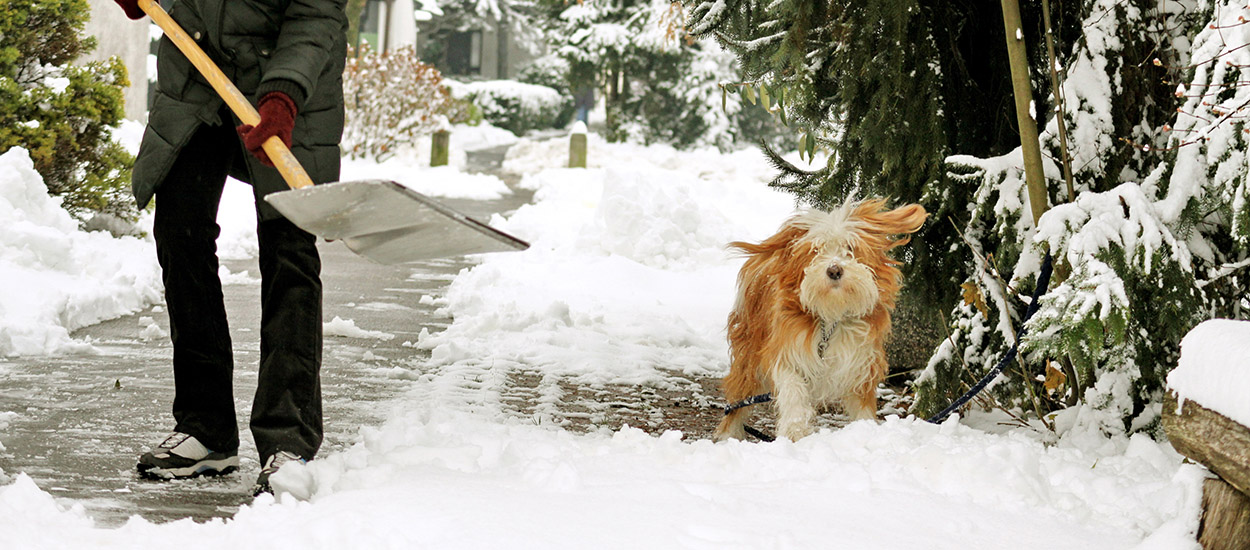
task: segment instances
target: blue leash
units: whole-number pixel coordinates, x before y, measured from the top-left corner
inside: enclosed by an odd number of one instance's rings
[[[1053,270],[1053,260],[1048,250],[1044,258],[1038,278],[1038,282],[1031,301],[1021,322],[1021,328],[1017,336],[1016,342],[996,365],[963,395],[942,411],[926,420],[931,423],[940,423],[987,387],[1018,355],[1018,347],[1026,332],[1023,326],[1039,308],[1039,298],[1047,291]],[[764,393],[736,402],[724,408],[725,416],[741,408],[771,401],[773,398],[771,393]],[[747,433],[763,441],[773,441],[773,438],[749,426],[744,426]]]
[[[979,393],[1009,365],[1016,357],[1018,353],[1018,347],[1026,332],[1024,325],[1038,309],[1040,297],[1048,288],[1053,268],[1051,255],[1048,251],[1043,261],[1036,288],[1031,301],[1021,322],[1021,328],[1017,335],[1016,341],[1000,361],[967,392],[938,414],[926,420],[932,423],[941,423],[953,412],[961,407]]]

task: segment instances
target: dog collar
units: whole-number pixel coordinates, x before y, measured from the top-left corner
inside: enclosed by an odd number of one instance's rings
[[[818,344],[818,357],[823,357],[833,333],[837,329],[838,323],[828,323],[823,320],[820,323],[820,340]]]

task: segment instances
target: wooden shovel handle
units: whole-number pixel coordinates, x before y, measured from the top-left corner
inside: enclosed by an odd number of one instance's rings
[[[254,126],[260,124],[260,115],[247,99],[195,42],[161,7],[155,0],[139,0],[138,5],[154,21],[201,73],[238,118],[245,124]],[[313,183],[296,158],[279,138],[275,136],[266,140],[263,144],[263,148],[288,185],[294,189],[311,186]]]

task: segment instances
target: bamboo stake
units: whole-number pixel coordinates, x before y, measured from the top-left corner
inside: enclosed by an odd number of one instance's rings
[[[1022,149],[1025,173],[1030,205],[1035,227],[1048,208],[1048,202],[1036,123],[1030,111],[1032,99],[1026,52],[1019,9],[1018,0],[1001,0],[1016,110]]]

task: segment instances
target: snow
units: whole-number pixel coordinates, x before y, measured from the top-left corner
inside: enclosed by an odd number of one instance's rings
[[[481,255],[433,300],[454,321],[440,334],[422,333],[415,345],[431,351],[407,394],[382,426],[362,426],[354,446],[284,470],[272,478],[280,497],[258,499],[227,520],[154,524],[136,516],[118,529],[97,529],[80,504],[50,496],[22,472],[0,473],[0,538],[14,548],[135,548],[175,542],[184,547],[377,548],[814,548],[830,547],[1015,548],[1194,548],[1205,469],[1187,464],[1169,446],[1142,436],[1069,438],[1053,442],[1030,429],[977,429],[952,418],[940,426],[897,416],[819,432],[800,441],[712,443],[671,431],[656,437],[627,426],[578,435],[534,419],[508,416],[486,396],[466,396],[456,381],[514,365],[588,384],[660,384],[669,372],[723,375],[727,362],[723,330],[741,259],[726,251],[726,242],[766,238],[793,210],[793,199],[764,185],[773,170],[756,150],[729,154],[607,143],[591,133],[590,169],[563,169],[568,142],[520,140],[504,165],[526,175],[520,185],[535,191],[533,203],[490,222],[533,243],[525,252]],[[47,332],[127,314],[160,300],[151,241],[81,233],[40,186],[21,150],[0,155],[0,278],[32,292],[0,294],[0,333],[8,337],[24,311],[48,311]],[[484,196],[507,192],[493,183],[451,168],[428,169],[408,158],[381,164],[347,163],[343,178],[388,177],[449,194],[458,184]],[[247,187],[231,182],[221,212],[223,248],[251,255],[245,241],[255,217]],[[324,326],[329,337],[376,338],[391,336],[337,317]],[[56,324],[86,289],[107,290],[113,305],[87,299],[74,323]],[[46,295],[38,308],[18,310],[7,301]],[[0,410],[0,442],[13,413]]]
[[[368,330],[358,327],[352,319],[343,319],[336,316],[331,320],[323,324],[323,335],[327,337],[365,338],[369,339],[390,340],[394,338],[394,334],[378,331]]]
[[[1245,399],[1250,393],[1250,322],[1246,321],[1223,319],[1206,320],[1194,328],[1181,341],[1181,356],[1177,367],[1168,374],[1167,381],[1168,387],[1177,392],[1181,402],[1191,400],[1245,426],[1250,426],[1250,400]]]
[[[102,321],[135,312],[160,299],[162,288],[150,242],[131,237],[115,238],[106,233],[80,231],[76,222],[60,205],[60,200],[50,197],[27,152],[20,148],[13,148],[0,155],[0,226],[6,228],[0,234],[0,278],[6,289],[0,296],[0,356],[41,355],[90,350],[90,344],[70,339],[70,331]]]

